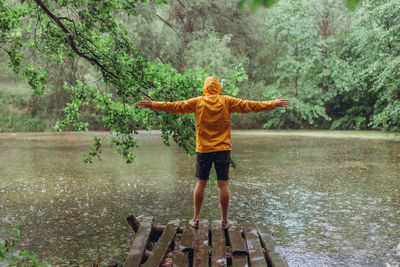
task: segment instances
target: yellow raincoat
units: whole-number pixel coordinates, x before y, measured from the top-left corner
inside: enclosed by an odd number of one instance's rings
[[[219,95],[222,90],[219,80],[215,77],[209,77],[205,79],[203,90],[204,96],[195,97],[184,101],[172,102],[160,102],[152,101],[151,109],[172,113],[182,114],[187,113],[195,113],[196,125],[196,152],[203,153],[230,150],[232,149],[231,140],[231,128],[230,113],[240,113],[257,112],[275,109],[276,105],[276,101],[254,101],[244,100],[225,95]]]

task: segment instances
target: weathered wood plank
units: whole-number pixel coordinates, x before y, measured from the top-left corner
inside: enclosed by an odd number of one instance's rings
[[[174,240],[175,244],[173,254],[173,266],[176,267],[187,267],[192,266],[189,261],[189,254],[190,253],[181,251],[181,246],[182,236],[184,231],[184,227],[182,225],[186,225],[184,221],[181,222],[181,228],[177,230],[177,233]]]
[[[242,236],[242,234],[240,230],[240,226],[238,225],[236,221],[232,221],[232,226],[225,230],[227,234],[228,239],[230,248],[229,252],[231,260],[231,263],[232,267],[248,267],[248,262],[247,257],[248,253],[245,241]],[[228,259],[228,263],[229,265],[229,261]]]
[[[176,267],[186,267],[190,266],[189,263],[189,259],[188,252],[186,252],[174,251],[174,259],[173,266]]]
[[[154,246],[152,251],[149,257],[146,262],[141,266],[145,267],[157,267],[161,264],[167,253],[174,239],[177,229],[179,225],[179,220],[173,220],[175,221],[170,221],[161,235],[158,241]]]
[[[208,235],[208,221],[203,219],[200,223],[199,228],[195,230],[194,254],[193,259],[193,266],[198,267],[208,267],[209,265],[208,240],[209,240]]]
[[[272,262],[271,267],[289,267],[288,263],[287,262],[282,256],[280,253],[274,252],[270,252],[271,264]]]
[[[151,231],[153,222],[153,217],[143,217],[140,222],[140,226],[136,234],[130,250],[127,258],[125,264],[126,267],[136,267],[140,266],[141,260],[150,236]]]
[[[263,266],[263,267],[267,266],[267,262],[265,258],[264,253],[261,246],[256,226],[253,223],[247,222],[244,225],[244,230],[247,246],[249,253],[249,261],[251,266],[254,267],[259,267]]]
[[[243,255],[239,255],[237,256],[232,256],[232,267],[248,267],[248,263],[247,256]]]
[[[259,234],[262,246],[264,248],[264,252],[266,257],[269,262],[270,267],[288,267],[288,265],[284,257],[281,255],[279,250],[276,245],[276,242],[273,237],[272,234],[265,225],[259,224],[256,225]]]
[[[193,266],[196,267],[209,267],[209,249],[208,245],[204,244],[201,244],[199,248],[199,253],[197,259],[196,261],[195,259]],[[200,261],[198,260],[201,259]]]
[[[180,244],[180,251],[189,252],[193,253],[194,249],[195,231],[195,229],[188,224],[190,223],[186,220],[182,222],[183,230],[183,231]]]
[[[225,233],[223,228],[222,230],[221,221],[213,221],[212,226],[212,246],[211,263],[211,267],[223,267],[227,266],[226,246]]]
[[[174,260],[174,264],[178,267],[179,266],[191,266],[193,265],[194,243],[196,232],[196,230],[192,227],[190,225],[188,221],[184,220],[183,222],[182,220],[182,228],[181,226],[182,232],[181,237],[178,248],[175,249],[177,250],[176,257],[176,264]]]
[[[232,255],[234,256],[243,255],[248,255],[246,244],[244,240],[240,231],[240,227],[238,226],[236,222],[233,222],[231,227],[228,229],[228,233],[229,241],[232,251]]]

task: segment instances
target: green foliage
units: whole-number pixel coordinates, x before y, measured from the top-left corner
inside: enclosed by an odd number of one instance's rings
[[[169,145],[171,139],[190,154],[195,152],[195,127],[193,115],[177,115],[136,108],[135,103],[147,96],[158,101],[178,101],[201,95],[204,78],[213,75],[219,77],[223,88],[223,93],[252,100],[271,100],[281,94],[292,102],[289,108],[232,118],[236,127],[297,128],[367,129],[399,130],[399,101],[400,5],[394,0],[375,1],[332,0],[240,1],[241,5],[248,2],[253,9],[262,4],[271,8],[259,8],[253,12],[246,8],[240,10],[228,0],[171,1],[168,5],[163,1],[125,1],[121,0],[91,1],[10,1],[0,0],[0,48],[7,53],[9,69],[24,76],[36,95],[43,95],[46,99],[39,102],[49,107],[29,112],[28,118],[38,118],[37,113],[45,110],[50,116],[40,116],[52,122],[55,117],[61,119],[55,126],[56,130],[69,129],[84,131],[95,128],[110,130],[110,137],[95,140],[90,152],[82,158],[87,162],[100,155],[105,142],[130,163],[135,159],[133,153],[138,145],[135,136],[138,130],[160,128],[164,144]],[[33,96],[29,102],[39,104],[38,100]]]
[[[82,158],[83,162],[88,163],[92,163],[92,159],[97,156],[100,161],[101,157],[101,149],[102,147],[101,138],[99,138],[95,136],[94,138],[94,142],[91,147],[91,148],[86,156],[85,154]]]
[[[0,92],[0,132],[40,131],[43,131],[47,129],[47,121],[40,117],[36,115],[30,114],[25,114],[26,109],[27,101],[23,96],[11,96],[4,94]]]
[[[32,90],[34,95],[42,96],[45,85],[45,81],[47,76],[47,72],[44,70],[39,70],[32,65],[31,65],[24,67],[22,71],[23,75],[26,79]]]
[[[36,254],[30,250],[25,250],[18,244],[21,237],[21,227],[25,224],[22,222],[17,222],[11,229],[7,228],[4,228],[2,233],[0,233],[0,265],[5,266],[19,266],[40,267],[49,265],[39,264]]]
[[[221,79],[221,85],[223,88],[223,93],[228,94],[226,95],[236,96],[238,93],[240,89],[239,90],[238,84],[244,81],[248,80],[248,74],[247,76],[246,71],[241,65],[237,65],[239,66],[236,66],[234,71],[229,71],[225,74],[225,78]]]
[[[393,131],[399,131],[400,129],[400,60],[400,56],[398,56],[393,60],[391,60],[381,73],[378,80],[376,82],[377,85],[375,90],[379,93],[379,97],[378,101],[374,105],[375,114],[372,118],[370,125],[374,128],[382,128],[386,130]]]
[[[348,10],[354,11],[360,2],[362,0],[347,0],[347,7],[350,9]]]
[[[117,19],[121,16],[129,17],[137,15],[137,1],[63,1],[29,2],[21,1],[19,9],[9,8],[7,2],[2,0],[2,13],[8,18],[2,21],[1,28],[9,34],[3,34],[0,43],[9,56],[10,66],[17,73],[21,70],[35,94],[42,95],[47,72],[22,60],[23,46],[30,46],[39,50],[41,54],[60,64],[78,57],[82,58],[93,67],[99,77],[97,82],[91,83],[83,80],[67,84],[64,87],[70,95],[70,101],[64,109],[65,118],[56,124],[55,129],[60,130],[71,125],[75,130],[87,131],[90,125],[82,115],[89,107],[96,113],[101,115],[105,128],[110,130],[110,137],[104,140],[129,163],[135,160],[132,151],[138,144],[134,135],[140,129],[151,129],[158,126],[161,130],[164,143],[169,145],[169,136],[188,153],[194,153],[195,143],[195,130],[194,117],[190,115],[185,116],[142,110],[135,106],[136,101],[141,100],[144,95],[153,99],[169,101],[177,101],[197,96],[201,91],[203,80],[208,75],[200,68],[187,69],[183,74],[167,64],[149,62],[133,45],[128,36],[128,28]],[[237,71],[226,71],[226,91],[235,95],[238,91],[237,82],[246,79],[245,69],[238,67]],[[91,162],[92,158],[101,154],[101,140],[96,138],[92,148],[84,158],[84,162]],[[27,15],[35,27],[23,26],[22,21],[27,19]],[[220,42],[218,38],[212,35],[209,39],[212,44]],[[204,61],[204,64],[217,65],[218,61]],[[220,44],[225,47],[229,39],[228,35]],[[24,38],[17,34],[20,29],[25,29]],[[191,42],[194,50],[201,43]],[[220,60],[229,60],[230,55],[228,54]],[[160,5],[166,1],[158,1]]]
[[[280,0],[252,0],[248,1],[246,0],[242,0],[238,2],[238,7],[242,9],[244,8],[246,2],[249,2],[250,8],[250,9],[254,11],[255,10],[261,5],[265,7],[269,7],[273,5],[274,4]]]
[[[268,9],[259,9],[253,13],[244,9],[238,13],[224,1],[213,4],[213,12],[201,12],[210,7],[210,2],[205,0],[185,5],[184,9],[179,3],[171,3],[171,7],[157,11],[168,23],[152,19],[151,13],[144,12],[143,18],[152,22],[144,27],[137,36],[140,43],[147,44],[150,39],[157,51],[147,51],[146,45],[141,46],[148,56],[170,61],[178,69],[182,66],[195,65],[196,62],[204,62],[200,50],[211,57],[213,53],[205,44],[209,43],[222,54],[236,55],[247,71],[249,80],[244,82],[237,96],[255,100],[273,99],[281,94],[293,102],[289,108],[267,113],[251,114],[244,116],[232,116],[235,127],[254,127],[261,123],[268,128],[290,127],[297,128],[365,129],[373,127],[383,127],[372,123],[374,116],[383,109],[385,103],[379,104],[380,95],[388,89],[382,87],[378,95],[372,87],[372,83],[385,68],[388,57],[379,51],[380,48],[387,49],[387,40],[392,40],[392,55],[400,46],[395,43],[398,23],[396,15],[398,7],[393,6],[394,0],[379,3],[368,1],[336,1],[332,0],[318,1],[280,1]],[[218,56],[217,62],[208,68],[215,72],[220,72],[215,65],[222,69],[230,62]],[[390,18],[389,29],[371,27],[379,18],[381,25],[385,16]],[[349,13],[344,6],[359,5],[355,12]],[[179,57],[189,49],[194,58]],[[380,16],[364,16],[372,12],[379,12]],[[206,34],[199,28],[191,25],[204,25]],[[230,32],[230,40],[226,39],[226,32]],[[388,116],[387,112],[382,114],[382,118]],[[141,41],[141,36],[149,34]],[[396,81],[390,81],[394,86]],[[214,17],[220,18],[217,22]],[[169,32],[163,35],[162,31]],[[203,68],[207,69],[207,63]]]
[[[43,131],[47,129],[46,121],[36,116],[32,117],[28,116],[23,116],[15,114],[10,113],[6,113],[0,112],[0,132],[25,132],[29,131],[34,132],[39,132]]]
[[[220,77],[231,71],[230,70],[231,66],[238,65],[241,63],[234,57],[229,46],[231,41],[232,35],[226,34],[220,37],[218,35],[213,29],[210,29],[205,31],[199,31],[194,39],[189,42],[183,54],[186,65],[190,68],[196,69],[201,68],[214,75]]]
[[[213,165],[210,171],[210,176],[209,181],[210,185],[214,185],[213,186],[217,185],[217,176],[216,171],[214,165]]]
[[[287,1],[278,3],[268,14],[271,20],[270,25],[270,32],[274,37],[273,42],[281,43],[278,52],[277,69],[273,75],[275,80],[269,86],[265,86],[264,93],[264,99],[273,99],[280,95],[290,99],[291,104],[288,108],[282,109],[277,109],[274,113],[265,114],[265,119],[264,128],[301,128],[320,127],[324,125],[324,122],[329,122],[330,118],[326,113],[324,99],[321,89],[325,75],[323,67],[325,63],[321,54],[322,47],[326,46],[326,42],[320,34],[315,29],[319,27],[319,16],[312,17],[307,14],[311,8],[317,9],[316,13],[319,14],[326,6],[320,5],[316,2],[309,2]],[[333,8],[329,12],[334,13],[337,11]]]
[[[350,34],[341,40],[336,51],[332,54],[327,64],[331,80],[331,90],[326,96],[326,100],[332,107],[332,115],[333,121],[331,129],[366,129],[371,128],[398,131],[400,122],[398,110],[400,74],[399,68],[400,44],[400,29],[399,25],[400,17],[400,7],[396,1],[387,0],[377,5],[372,5],[368,3],[363,8],[356,11],[353,18],[354,22]]]
[[[270,112],[263,127],[268,129],[271,128],[279,129],[284,128],[313,128],[321,125],[323,121],[329,121],[330,119],[326,114],[324,104],[321,98],[317,93],[314,95],[310,92],[297,97],[292,94],[286,94],[285,96],[291,99],[291,105],[284,109],[278,109],[274,112]],[[269,88],[265,93],[265,97],[270,99],[279,95],[280,94],[277,88]]]

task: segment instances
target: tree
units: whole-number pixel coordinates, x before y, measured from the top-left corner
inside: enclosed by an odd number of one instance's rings
[[[266,13],[271,21],[265,26],[270,30],[269,35],[274,36],[273,42],[280,45],[280,49],[276,60],[279,69],[274,73],[276,80],[268,86],[264,93],[268,97],[277,94],[283,94],[291,98],[293,104],[289,108],[272,115],[268,114],[264,126],[266,128],[277,127],[311,127],[322,126],[330,119],[324,106],[324,84],[326,67],[324,67],[332,37],[328,40],[330,29],[332,11],[340,7],[336,1],[282,1]],[[326,36],[320,33],[325,30]]]
[[[400,50],[400,30],[399,26],[400,16],[400,8],[397,1],[385,0],[378,4],[374,1],[364,1],[352,18],[352,25],[347,36],[338,41],[337,48],[330,59],[329,66],[332,79],[332,91],[328,96],[328,100],[333,104],[333,119],[332,128],[347,128],[365,129],[371,127],[376,129],[399,130],[400,120],[400,104],[399,100],[400,90],[399,86],[400,80],[399,62]]]
[[[98,77],[95,81],[77,81],[77,84],[65,84],[65,88],[70,95],[70,101],[64,109],[66,117],[55,126],[58,130],[71,124],[77,130],[88,130],[88,122],[82,120],[81,111],[90,104],[101,114],[104,125],[112,133],[106,141],[129,162],[134,160],[132,149],[138,146],[134,135],[140,129],[149,129],[158,125],[161,129],[163,142],[168,145],[170,137],[189,153],[194,153],[195,124],[193,116],[182,116],[142,110],[135,107],[134,103],[145,96],[160,100],[176,101],[195,96],[200,93],[206,73],[200,69],[196,71],[188,70],[184,73],[180,73],[168,64],[149,62],[132,43],[126,26],[118,18],[137,15],[136,0],[81,1],[77,0],[56,1],[11,1],[0,0],[0,48],[8,54],[10,68],[17,73],[22,73],[27,80],[35,95],[42,95],[45,87],[47,71],[23,60],[23,46],[29,46],[35,48],[43,55],[60,64],[65,64],[66,61],[80,58],[89,63],[97,73]],[[84,161],[91,162],[93,156],[101,156],[102,139],[95,137],[95,141]],[[235,80],[225,86],[225,90],[238,91]],[[165,0],[156,0],[156,4],[165,4]],[[240,79],[240,75],[229,75],[235,79]]]

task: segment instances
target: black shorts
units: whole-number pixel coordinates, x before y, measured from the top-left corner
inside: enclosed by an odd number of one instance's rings
[[[229,170],[231,158],[230,157],[230,151],[216,151],[218,152],[202,153],[197,153],[196,173],[195,176],[201,180],[205,180],[209,179],[210,170],[214,161],[214,166],[216,171],[218,180],[229,180]]]

